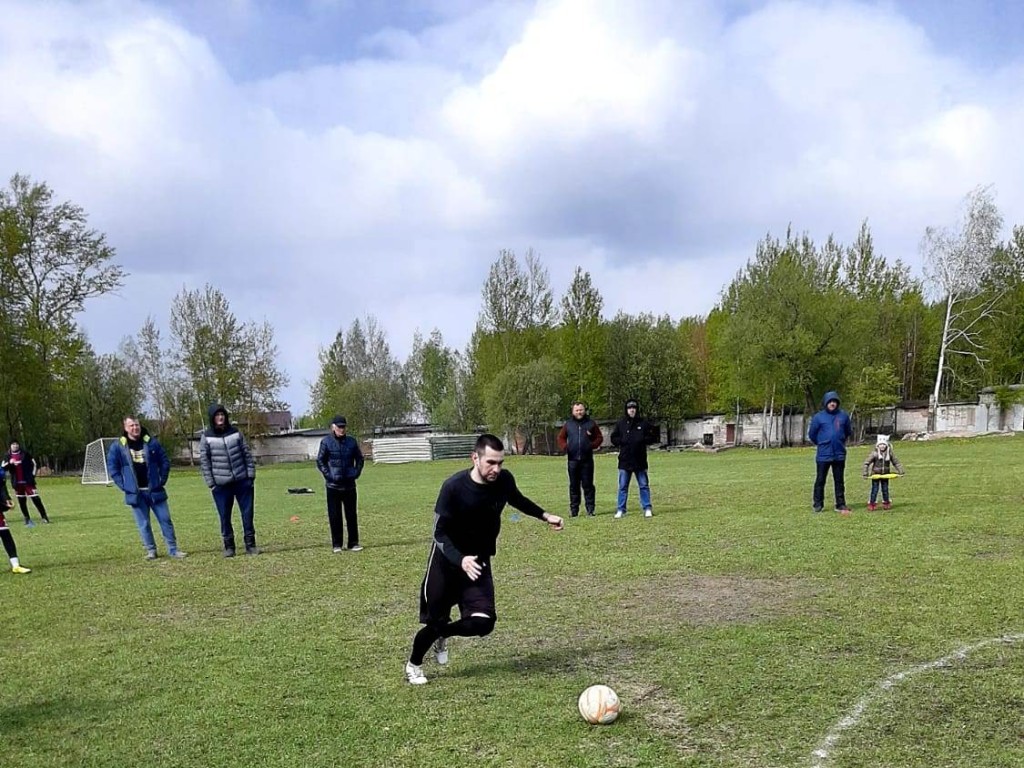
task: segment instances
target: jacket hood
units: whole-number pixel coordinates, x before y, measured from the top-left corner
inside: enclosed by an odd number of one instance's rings
[[[206,412],[207,419],[210,423],[210,429],[214,429],[213,421],[213,417],[220,413],[224,413],[224,430],[231,426],[231,416],[228,412],[228,409],[219,403],[215,403],[209,407]]]
[[[826,408],[829,401],[836,400],[837,405],[841,405],[841,401],[838,392],[834,391],[829,391],[825,393],[822,402],[822,407]]]

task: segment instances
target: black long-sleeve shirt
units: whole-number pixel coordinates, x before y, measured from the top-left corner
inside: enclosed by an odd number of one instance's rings
[[[503,469],[494,483],[478,484],[471,478],[471,470],[467,469],[453,475],[442,485],[435,508],[434,539],[446,559],[459,567],[466,555],[488,558],[494,555],[501,524],[501,513],[507,504],[530,516],[543,520],[544,510],[520,492],[511,473]]]

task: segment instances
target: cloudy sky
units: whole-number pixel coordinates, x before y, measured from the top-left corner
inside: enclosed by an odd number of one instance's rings
[[[919,266],[918,244],[925,225],[954,223],[959,200],[977,184],[992,184],[1008,225],[1024,224],[1024,56],[1024,4],[1011,0],[849,2],[730,0],[277,0],[104,0],[100,2],[0,0],[0,176],[25,173],[87,209],[92,225],[105,233],[131,277],[120,294],[94,301],[81,319],[98,351],[112,351],[150,315],[166,324],[171,298],[183,288],[212,283],[225,293],[239,319],[271,321],[291,383],[284,395],[297,414],[305,411],[318,348],[358,317],[373,313],[388,331],[393,350],[404,359],[416,330],[440,329],[451,346],[465,346],[478,314],[482,283],[500,248],[538,251],[560,296],[578,264],[590,271],[605,300],[605,313],[650,311],[680,316],[707,312],[765,232],[783,233],[788,223],[822,241],[830,233],[847,242],[867,218],[881,253]]]

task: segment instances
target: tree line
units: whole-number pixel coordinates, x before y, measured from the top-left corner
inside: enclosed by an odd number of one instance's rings
[[[624,400],[638,397],[648,417],[671,424],[693,414],[755,408],[814,410],[823,391],[839,387],[850,409],[869,409],[907,400],[944,401],[973,398],[980,386],[997,386],[997,398],[1008,405],[1018,394],[1007,385],[1024,383],[1024,227],[1014,227],[1008,240],[998,240],[1003,221],[990,188],[977,188],[965,196],[960,217],[952,226],[928,228],[921,239],[922,274],[877,253],[866,221],[851,244],[830,237],[820,244],[791,226],[782,236],[766,234],[707,315],[678,318],[650,313],[604,315],[605,301],[586,269],[577,266],[565,295],[556,298],[540,254],[500,250],[482,286],[480,310],[471,339],[463,350],[448,345],[438,329],[416,335],[404,362],[393,353],[386,333],[374,315],[354,319],[318,351],[319,373],[310,386],[310,409],[299,425],[321,426],[340,411],[358,435],[417,419],[454,432],[481,427],[532,435],[565,417],[573,400],[584,400],[599,420],[619,417]],[[116,353],[97,354],[76,320],[90,300],[123,288],[127,276],[103,234],[89,228],[85,211],[71,202],[58,202],[49,186],[17,174],[0,193],[0,414],[6,439],[19,439],[56,467],[77,465],[87,441],[119,432],[122,415],[137,412],[154,422],[171,448],[204,426],[208,404],[221,401],[256,434],[267,411],[285,408],[280,392],[287,384],[270,323],[239,321],[219,287],[185,288],[171,301],[169,326],[162,330],[152,316],[127,334]]]

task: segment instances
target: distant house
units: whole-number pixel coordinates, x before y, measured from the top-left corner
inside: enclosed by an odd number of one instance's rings
[[[245,433],[255,435],[266,435],[287,433],[293,431],[294,423],[293,415],[290,410],[262,411],[251,420],[247,420],[240,415],[232,421]]]

